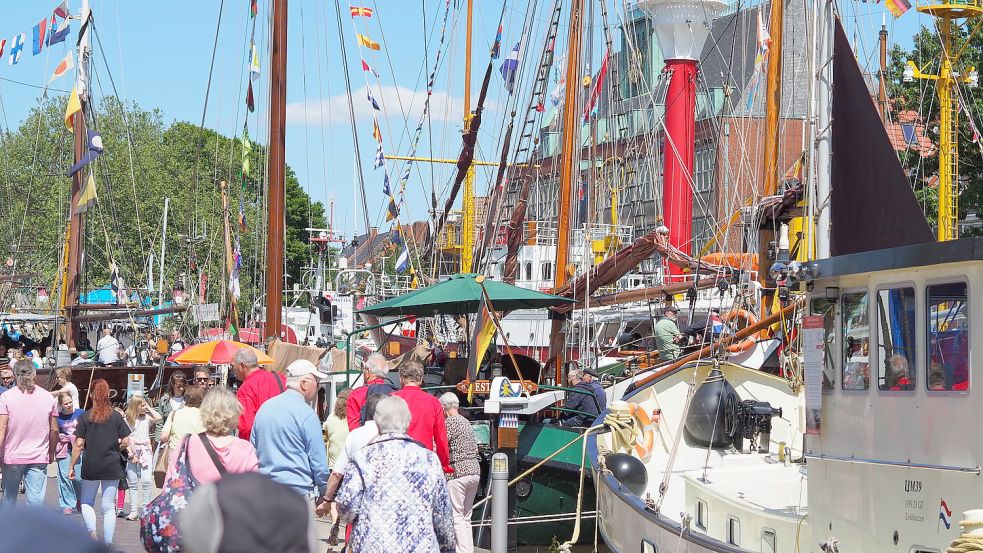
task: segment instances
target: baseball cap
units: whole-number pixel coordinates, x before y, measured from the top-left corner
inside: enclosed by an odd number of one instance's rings
[[[582,369],[583,372],[595,378],[598,378],[598,374],[595,369],[591,367],[587,367]]]
[[[328,375],[319,371],[317,367],[311,362],[305,359],[301,359],[293,362],[287,367],[286,372],[288,378],[294,378],[309,375],[313,375],[320,380],[328,377]]]
[[[221,480],[199,487],[178,516],[177,525],[186,548],[197,553],[251,553],[257,551],[273,551],[285,553],[315,553],[318,549],[312,509],[306,499],[288,486],[275,482],[267,476],[257,473],[226,474]]]

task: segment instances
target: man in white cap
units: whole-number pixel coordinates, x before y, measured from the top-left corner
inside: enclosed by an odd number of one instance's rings
[[[320,503],[325,491],[328,475],[328,468],[320,421],[310,404],[316,397],[320,379],[328,378],[326,374],[320,372],[314,364],[306,360],[296,360],[286,368],[286,391],[265,401],[257,412],[249,438],[256,450],[260,472],[308,497],[315,504]]]

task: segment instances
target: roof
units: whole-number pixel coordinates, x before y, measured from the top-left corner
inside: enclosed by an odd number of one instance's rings
[[[816,280],[882,271],[903,270],[933,265],[973,261],[983,261],[983,237],[972,237],[942,242],[935,242],[870,251],[833,257],[815,261],[809,263]]]
[[[347,258],[349,267],[357,267],[371,261],[380,254],[390,251],[393,247],[392,231],[380,232],[375,227],[368,233],[356,236],[353,241],[345,246],[340,253],[341,256]],[[413,223],[400,226],[400,231],[404,240],[408,240],[412,243],[421,244],[426,243],[429,239],[430,232],[429,223],[425,221],[418,221]]]
[[[908,150],[912,151],[924,158],[932,155],[935,151],[934,143],[925,135],[925,126],[919,119],[917,112],[911,111],[901,111],[896,114],[895,121],[886,124],[885,128],[892,145],[896,151],[902,152]]]

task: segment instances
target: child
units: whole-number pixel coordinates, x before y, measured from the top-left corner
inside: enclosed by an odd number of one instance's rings
[[[56,455],[59,481],[59,504],[63,514],[70,515],[79,507],[78,502],[81,484],[78,480],[69,479],[71,460],[70,451],[75,438],[75,434],[79,419],[85,411],[73,407],[73,396],[68,392],[59,392],[57,396],[59,407],[59,413],[57,418],[58,430],[58,443]],[[76,466],[76,472],[80,474],[81,469],[80,464]]]
[[[130,491],[130,513],[126,516],[126,520],[137,520],[143,513],[152,496],[154,490],[153,469],[153,452],[150,440],[150,426],[161,419],[161,415],[151,407],[142,396],[135,395],[129,399],[125,413],[125,419],[131,430],[128,460],[125,470],[126,474],[127,486]]]

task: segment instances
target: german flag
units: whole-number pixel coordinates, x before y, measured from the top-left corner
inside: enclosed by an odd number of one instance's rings
[[[362,7],[350,7],[350,12],[352,17],[356,17],[360,16],[365,17],[372,17],[373,12],[372,8]]]
[[[885,4],[887,8],[892,14],[895,18],[899,17],[909,10],[911,6],[910,2],[907,0],[886,0]]]
[[[372,40],[368,37],[361,34],[357,34],[357,40],[360,45],[372,50],[380,50],[380,44]],[[905,0],[898,0],[903,1]]]

